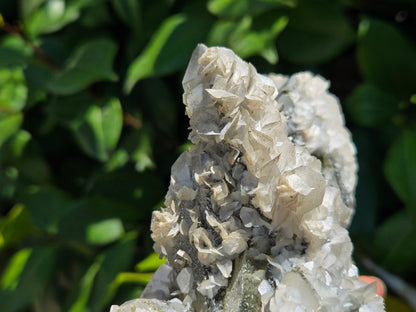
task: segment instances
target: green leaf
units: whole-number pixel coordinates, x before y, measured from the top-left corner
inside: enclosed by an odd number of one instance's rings
[[[23,20],[26,20],[31,17],[35,11],[46,1],[44,0],[20,0],[19,4],[20,14]]]
[[[176,71],[185,66],[194,48],[199,42],[204,41],[210,22],[204,19],[190,18],[182,14],[172,16],[165,20],[153,36],[149,43],[141,54],[129,65],[126,80],[124,86],[125,92],[130,92],[136,83],[138,81],[147,77],[165,75]]]
[[[402,135],[396,139],[389,151],[384,165],[385,174],[388,181],[401,200],[416,214],[416,184],[415,180],[416,174],[416,132],[412,131],[404,131]]]
[[[346,107],[354,122],[360,125],[370,127],[384,125],[390,122],[398,110],[398,101],[395,97],[388,93],[387,93],[376,86],[369,84],[361,84],[350,94],[346,100]]]
[[[299,2],[299,6],[289,14],[289,24],[281,34],[277,44],[279,54],[285,59],[296,64],[305,65],[319,64],[330,60],[339,54],[352,44],[354,37],[354,33],[348,21],[341,8],[336,1],[328,0],[303,0]]]
[[[63,191],[55,187],[31,187],[22,199],[22,201],[30,215],[33,222],[37,227],[50,233],[57,234],[58,232],[58,225],[61,219],[66,218],[74,201]]]
[[[21,51],[17,49],[13,49],[8,47],[0,46],[0,68],[16,68],[16,67],[20,68],[26,65],[26,58],[27,60],[26,54]]]
[[[165,258],[160,259],[160,256],[156,253],[152,253],[143,260],[136,265],[135,269],[139,272],[155,272],[159,267],[160,266],[166,262]]]
[[[185,15],[174,15],[165,20],[156,32],[148,46],[145,49],[130,65],[128,69],[125,85],[125,90],[129,93],[137,81],[152,75],[156,72],[155,65],[158,56],[161,52],[166,43],[177,27],[186,21]]]
[[[96,105],[92,105],[69,123],[69,125],[81,147],[87,154],[101,161],[105,161],[108,160],[109,154],[116,146],[121,133],[123,123],[122,110],[121,105],[118,99],[112,97],[108,102],[101,106]]]
[[[86,240],[91,244],[107,244],[117,240],[124,234],[124,229],[121,220],[116,218],[111,218],[113,219],[108,219],[89,224],[86,229]]]
[[[25,83],[25,79],[23,74],[23,70],[19,68],[11,69],[4,68],[0,70],[0,113],[4,112],[9,113],[14,113],[22,110],[26,103],[27,95],[28,91]]]
[[[30,216],[26,210],[23,205],[15,205],[10,211],[0,225],[0,250],[19,241],[25,237],[32,229],[32,224]]]
[[[39,62],[32,62],[25,68],[24,73],[27,84],[28,92],[27,106],[30,107],[46,98],[48,83],[54,78],[55,74],[54,70],[46,65]]]
[[[25,28],[27,33],[32,36],[36,36],[40,34],[55,32],[70,23],[78,19],[80,15],[80,10],[82,6],[87,1],[76,1],[54,0],[44,0],[42,5],[40,5],[39,0],[37,0],[38,3],[33,3],[31,8],[27,6],[29,5],[26,0],[25,7]]]
[[[165,135],[171,137],[175,134],[177,125],[177,118],[178,112],[177,101],[174,96],[172,91],[164,80],[160,79],[146,79],[140,84],[140,88],[151,114],[152,119],[160,130],[162,130]],[[182,107],[180,107],[181,111]]]
[[[58,226],[58,234],[65,239],[78,242],[100,245],[104,245],[120,238],[124,231],[122,221],[126,223],[130,222],[135,219],[135,215],[136,209],[132,206],[103,197],[91,196],[79,200],[72,204],[70,208],[66,210],[66,213],[59,219]]]
[[[142,284],[146,285],[151,279],[153,275],[153,271],[152,273],[139,273],[123,272],[118,274],[116,278],[111,284],[111,291],[114,292],[123,284],[132,283]]]
[[[7,59],[1,59],[0,64],[5,67],[12,68],[20,67],[24,67],[29,59],[33,54],[33,48],[29,42],[22,36],[17,36],[12,34],[2,36],[1,41],[2,56]]]
[[[119,18],[137,34],[141,32],[142,25],[141,4],[139,1],[133,0],[112,0],[111,2]]]
[[[123,114],[121,105],[119,99],[113,98],[108,101],[108,103],[103,106],[102,111],[102,125],[104,137],[105,144],[106,148],[111,150],[115,148],[118,142],[121,133],[123,122]]]
[[[118,169],[124,166],[129,160],[129,156],[126,150],[122,149],[117,149],[119,150],[114,151],[110,158],[105,165],[106,172],[107,171],[112,171],[116,169]]]
[[[101,28],[102,29],[111,25],[114,25],[114,17],[109,6],[101,4],[100,2],[109,2],[106,0],[97,0],[99,1],[92,0],[93,5],[85,9],[82,13],[81,18],[77,21],[79,25],[88,29],[97,29]]]
[[[408,39],[397,29],[388,23],[375,19],[367,19],[362,20],[359,27],[359,37],[357,49],[358,64],[362,75],[366,80],[377,85],[383,90],[392,92],[402,99],[407,100],[416,90],[416,49],[412,42]]]
[[[49,165],[43,156],[42,152],[39,146],[35,140],[31,140],[26,144],[23,155],[19,159],[15,159],[16,163],[16,167],[19,171],[19,175],[25,182],[33,184],[40,184],[42,185],[51,182],[52,174],[51,169]]]
[[[375,238],[375,246],[379,255],[383,261],[381,264],[388,270],[393,273],[400,274],[410,274],[410,272],[416,272],[416,268],[414,266],[416,259],[416,250],[414,247],[414,243],[416,240],[416,229],[414,226],[414,218],[404,211],[400,211],[386,220],[377,230]]]
[[[22,249],[15,253],[10,260],[1,278],[0,282],[0,286],[2,290],[14,290],[18,285],[19,278],[24,269],[25,266],[32,252],[32,249],[25,248],[27,249]]]
[[[134,232],[130,232],[124,236],[122,240],[102,253],[103,258],[101,268],[96,277],[94,282],[94,286],[88,304],[92,312],[96,312],[103,311],[106,306],[110,303],[114,295],[111,284],[117,277],[120,272],[127,271],[132,262],[136,243],[137,234]]]
[[[356,211],[351,226],[350,231],[352,238],[355,242],[363,242],[370,244],[374,234],[376,223],[377,215],[381,205],[380,201],[382,200],[379,195],[381,187],[379,182],[383,179],[382,173],[380,171],[380,164],[374,160],[374,155],[378,153],[376,144],[374,144],[374,137],[372,133],[360,128],[352,130],[354,144],[356,145],[358,162],[360,167],[358,173],[358,184],[356,190]]]
[[[416,104],[416,94],[413,94],[412,96],[411,94],[410,101],[412,104]]]
[[[121,145],[127,151],[130,156],[131,161],[133,161],[135,165],[135,169],[139,172],[143,172],[147,169],[151,169],[155,168],[155,164],[153,160],[153,154],[152,145],[153,137],[152,129],[149,125],[145,125],[142,129],[136,130],[131,132],[126,138]]]
[[[277,63],[278,57],[275,45],[276,36],[286,27],[288,21],[287,17],[284,16],[277,18],[270,24],[266,28],[259,31],[252,31],[252,17],[246,16],[237,23],[226,21],[219,21],[212,29],[209,38],[209,45],[227,46],[234,50],[240,57],[245,58],[255,55],[262,55],[268,62],[273,64]]]
[[[2,168],[0,172],[0,196],[9,199],[13,199],[17,190],[18,186],[19,178],[19,172],[17,168],[13,166],[7,166],[6,168]],[[1,244],[1,237],[0,239],[0,246]]]
[[[66,63],[64,70],[56,75],[56,77],[49,84],[49,89],[53,94],[64,95],[73,94],[86,88],[90,85],[99,81],[105,80],[114,81],[118,79],[116,74],[112,71],[112,65],[117,49],[116,43],[109,39],[104,38],[91,40],[77,48],[70,57]]]
[[[29,249],[18,251],[9,263],[2,277],[2,292],[0,292],[0,302],[2,302],[2,311],[7,312],[12,312],[20,310],[30,303],[43,288],[53,272],[56,255],[54,249],[45,247],[39,247],[31,250]]]
[[[79,294],[77,298],[69,310],[69,312],[83,312],[87,310],[86,306],[93,286],[94,280],[102,265],[103,257],[99,256],[87,271],[80,281],[79,290]]]
[[[2,155],[1,159],[7,162],[11,162],[16,159],[21,157],[27,145],[31,138],[31,134],[24,130],[20,129],[12,135],[6,144],[5,143],[0,151]]]
[[[9,114],[5,115],[0,113],[0,147],[2,146],[4,142],[18,130],[23,120],[23,116],[21,113]]]
[[[163,198],[165,193],[163,184],[156,174],[148,172],[139,173],[128,166],[124,168],[105,173],[95,178],[89,191],[89,195],[96,195],[110,199],[120,204],[120,209],[118,209],[118,214],[114,217],[121,217],[122,207],[121,203],[127,204],[130,209],[126,215],[127,221],[132,222],[136,222],[148,217],[153,209]],[[124,224],[126,224],[125,219],[122,217]],[[139,207],[140,209],[134,208]]]
[[[73,95],[62,97],[57,97],[53,98],[47,103],[46,110],[49,115],[54,119],[69,127],[71,122],[75,121],[77,119],[82,119],[82,117],[90,106],[90,105],[94,105],[98,106],[102,103],[94,99],[90,96],[84,92]]]
[[[222,17],[236,17],[246,15],[253,15],[261,13],[270,10],[274,8],[287,7],[292,7],[296,6],[296,0],[209,0],[207,4],[207,9],[213,14]]]

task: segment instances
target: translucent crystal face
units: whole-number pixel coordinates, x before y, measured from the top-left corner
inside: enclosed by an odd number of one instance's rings
[[[199,45],[192,56],[183,81],[186,113],[190,119],[192,147],[178,158],[172,168],[171,181],[164,208],[153,215],[152,228],[156,251],[167,258],[167,264],[161,267],[143,293],[142,298],[152,298],[167,309],[142,311],[293,311],[384,311],[382,299],[376,295],[375,287],[358,280],[357,271],[351,260],[352,245],[346,229],[350,222],[353,211],[357,169],[354,147],[349,133],[344,126],[343,116],[337,98],[328,93],[328,81],[306,72],[287,77],[273,74],[268,76],[258,74],[253,66],[241,60],[229,49]],[[144,304],[141,298],[137,303]]]

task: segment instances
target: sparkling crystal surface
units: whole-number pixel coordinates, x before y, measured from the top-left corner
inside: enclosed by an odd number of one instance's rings
[[[113,306],[111,312],[145,311],[384,311],[383,300],[376,293],[376,287],[360,281],[351,258],[352,246],[347,229],[353,213],[357,170],[354,145],[346,128],[338,99],[328,92],[329,82],[306,71],[290,76],[258,74],[252,65],[241,60],[230,49],[200,45],[194,51],[183,80],[184,93],[183,97],[191,129],[189,137],[194,145],[179,157],[173,166],[169,190],[162,210],[154,212],[151,228],[155,251],[167,258],[167,263],[157,271],[140,299],[119,306]]]

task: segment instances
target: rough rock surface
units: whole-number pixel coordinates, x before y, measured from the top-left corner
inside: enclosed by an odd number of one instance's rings
[[[155,251],[167,258],[167,263],[156,272],[140,299],[112,308],[111,312],[144,311],[354,311],[384,311],[383,299],[376,294],[375,285],[369,285],[357,279],[358,272],[351,259],[352,246],[347,230],[353,211],[357,168],[354,147],[345,126],[338,99],[327,91],[329,84],[322,78],[306,72],[287,77],[273,74],[268,76],[258,74],[253,66],[241,60],[229,49],[199,45],[194,52],[183,80],[186,113],[190,119],[192,147],[180,156],[172,168],[171,181],[164,208],[153,215],[152,228]]]

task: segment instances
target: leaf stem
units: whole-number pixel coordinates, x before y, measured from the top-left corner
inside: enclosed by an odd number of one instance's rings
[[[33,51],[36,57],[46,65],[54,69],[55,70],[60,71],[61,69],[53,60],[46,55],[42,49],[31,41],[22,31],[19,27],[10,24],[4,20],[1,14],[0,15],[0,29],[2,29],[7,33],[11,35],[19,36],[21,38],[28,44],[29,44]]]

